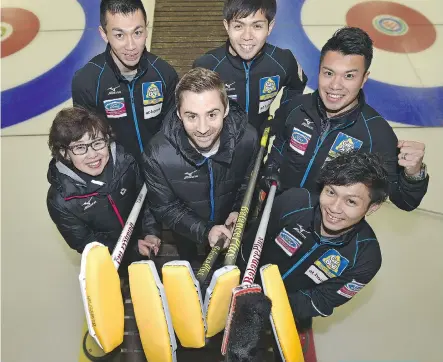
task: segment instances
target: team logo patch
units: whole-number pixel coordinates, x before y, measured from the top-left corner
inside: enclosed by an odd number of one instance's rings
[[[313,265],[312,265],[306,270],[305,274],[317,284],[320,284],[325,281],[328,280],[328,277],[321,271]]]
[[[294,126],[292,133],[291,139],[290,142],[290,146],[293,150],[302,155],[304,155],[309,143],[310,139],[311,139],[311,135],[295,127]]]
[[[351,280],[353,281],[346,284],[337,291],[337,293],[349,299],[350,299],[362,289],[365,285],[354,280]]]
[[[349,263],[349,261],[341,255],[338,251],[334,249],[330,249],[322,255],[319,259],[315,261],[315,265],[329,277],[331,278],[335,277],[340,276]]]
[[[118,99],[105,100],[104,103],[105,112],[108,118],[119,118],[127,116],[126,107],[125,103],[124,98],[116,98]]]
[[[276,97],[277,94],[279,90],[280,75],[275,75],[277,76],[267,77],[261,78],[259,82],[260,86],[260,101],[263,101]]]
[[[285,253],[289,256],[291,256],[299,249],[302,244],[302,242],[296,237],[290,233],[284,228],[275,239],[276,244],[280,246]]]
[[[260,91],[259,96],[260,101],[259,104],[258,114],[268,111],[274,99],[278,93],[279,89],[280,75],[275,75],[277,76],[267,77],[261,78],[259,82]]]
[[[163,102],[163,98],[162,83],[161,81],[158,81],[154,82],[146,82],[142,84],[143,100],[143,104],[146,105],[152,105],[157,104]]]
[[[352,151],[356,151],[360,149],[363,143],[362,141],[355,138],[347,135],[341,132],[337,136],[334,142],[329,151],[327,160],[325,161],[330,161],[338,156],[343,153],[347,153]]]

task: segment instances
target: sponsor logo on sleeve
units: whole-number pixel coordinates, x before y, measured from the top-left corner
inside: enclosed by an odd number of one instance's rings
[[[352,281],[346,284],[336,292],[346,298],[350,299],[362,289],[365,285],[366,284],[360,283],[358,282],[353,279]]]

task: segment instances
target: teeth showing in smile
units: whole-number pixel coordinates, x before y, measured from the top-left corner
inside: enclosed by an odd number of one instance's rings
[[[339,99],[344,97],[343,95],[333,94],[328,93],[328,97],[334,99]]]
[[[334,217],[327,212],[326,211],[327,216],[330,221],[335,223],[341,221],[341,219],[339,218]]]
[[[251,49],[255,46],[251,45],[241,45],[241,48],[244,50],[248,51],[253,50]]]
[[[93,167],[98,167],[100,163],[100,160],[97,161],[92,163],[87,164],[89,165],[87,166],[92,167],[95,168]]]

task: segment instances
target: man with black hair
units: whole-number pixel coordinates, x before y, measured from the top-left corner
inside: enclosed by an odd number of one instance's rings
[[[313,316],[330,316],[335,308],[347,302],[372,280],[380,268],[382,260],[380,246],[372,229],[365,219],[366,216],[376,211],[387,198],[389,189],[388,175],[379,157],[374,153],[350,152],[341,155],[326,163],[321,170],[317,182],[321,194],[313,193],[306,189],[292,188],[277,196],[274,202],[260,260],[261,265],[276,264],[282,276],[299,333],[302,335],[311,328]],[[251,237],[256,235],[253,227],[248,234],[242,247],[240,264],[246,264],[252,245]],[[311,349],[311,357],[305,356],[306,360],[312,361],[313,354]],[[274,348],[274,353],[278,354],[278,350]]]
[[[100,24],[99,31],[104,41],[108,44],[105,52],[95,57],[76,73],[72,82],[72,95],[74,105],[89,109],[106,118],[114,130],[118,142],[122,144],[124,148],[140,161],[140,155],[149,140],[159,131],[163,119],[166,114],[174,105],[174,92],[178,79],[177,73],[168,63],[146,50],[145,44],[147,37],[147,16],[141,0],[102,0],[100,6]]]
[[[224,46],[210,51],[196,60],[193,67],[203,67],[218,72],[225,83],[229,98],[238,102],[248,113],[249,122],[261,133],[261,127],[268,117],[270,106],[280,89],[284,88],[282,100],[286,100],[298,94],[302,94],[308,79],[299,64],[290,50],[279,48],[266,42],[275,24],[276,0],[226,0],[223,12],[224,18],[223,22],[229,38]]]
[[[366,103],[364,93],[362,89],[369,76],[369,69],[373,54],[372,41],[366,32],[358,28],[346,27],[337,31],[332,38],[328,40],[321,51],[318,84],[318,90],[311,94],[304,95],[282,103],[273,121],[276,135],[266,166],[261,184],[266,190],[271,180],[278,180],[281,184],[281,188],[303,187],[314,191],[320,169],[328,162],[343,153],[353,150],[379,153],[386,161],[390,184],[389,198],[396,206],[408,212],[418,207],[427,190],[429,179],[423,159],[425,146],[421,143],[410,141],[399,141],[390,125],[382,116]]]

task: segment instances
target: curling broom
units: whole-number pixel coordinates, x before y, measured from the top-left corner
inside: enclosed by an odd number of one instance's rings
[[[233,290],[231,302],[221,350],[223,355],[227,355],[227,360],[239,360],[238,356],[248,356],[252,358],[253,351],[257,351],[261,333],[263,331],[271,309],[271,304],[269,300],[265,295],[261,293],[261,288],[258,284],[254,284],[255,277],[259,264],[260,256],[262,251],[267,228],[275,195],[277,186],[276,182],[273,182],[269,194],[254,241],[251,252],[243,278],[242,284]]]
[[[120,286],[120,279],[117,271],[121,263],[125,251],[128,244],[147,192],[146,185],[143,185],[118,240],[111,256],[107,247],[100,243],[94,242],[87,244],[82,254],[81,263],[81,269],[79,277],[83,302],[89,334],[105,353],[110,353],[123,343],[124,329],[124,309]],[[85,335],[83,346],[84,352],[91,360],[95,358],[89,354],[85,344],[87,335]]]
[[[239,285],[240,279],[240,271],[235,265],[245,227],[250,209],[251,203],[263,158],[267,148],[268,137],[270,128],[266,127],[261,138],[260,147],[241,206],[240,212],[235,225],[229,247],[225,258],[223,267],[214,272],[205,297],[204,310],[206,316],[207,326],[207,336],[210,337],[220,332],[225,328],[233,289]]]

